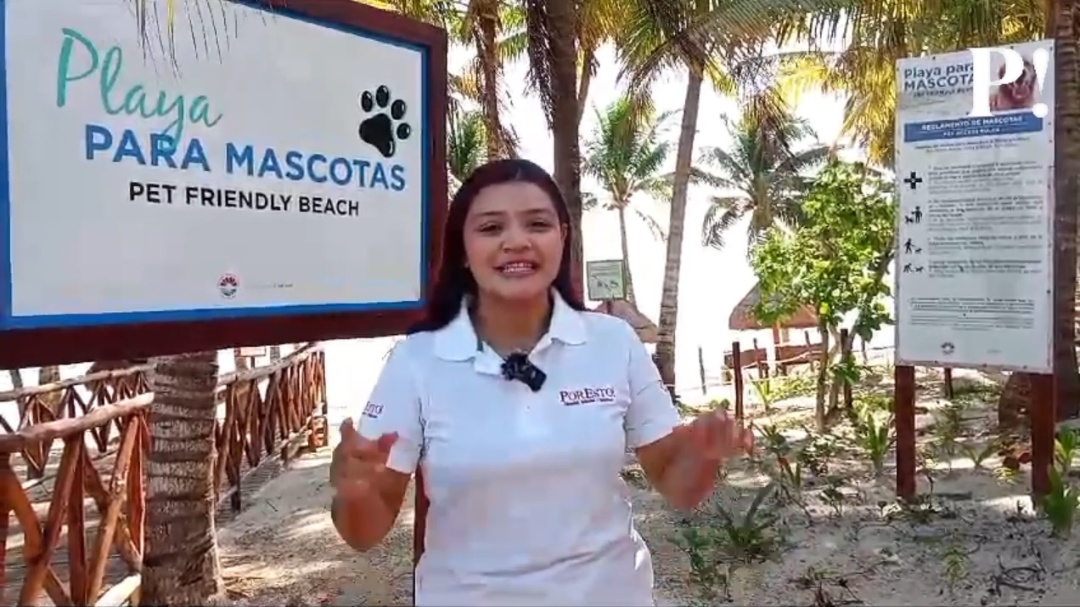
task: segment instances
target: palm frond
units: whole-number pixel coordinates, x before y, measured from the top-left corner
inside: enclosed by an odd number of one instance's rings
[[[583,211],[589,211],[597,209],[599,206],[599,200],[595,193],[584,191],[582,194],[582,203]]]
[[[721,189],[737,189],[738,185],[732,180],[727,177],[709,172],[698,167],[692,167],[690,174],[690,183]],[[665,180],[670,184],[674,178],[674,173],[665,175]]]
[[[553,76],[551,68],[553,60],[550,42],[552,34],[549,25],[546,0],[525,0],[526,20],[526,28],[528,40],[527,53],[529,60],[528,80],[530,88],[537,93],[547,120],[548,128],[554,128],[553,106]]]
[[[658,240],[665,241],[667,236],[663,228],[655,218],[641,209],[635,206],[633,209],[638,218],[645,223],[653,237]]]
[[[711,247],[719,250],[724,248],[726,244],[725,235],[746,213],[745,200],[738,197],[713,197],[703,220],[701,237],[703,246]]]

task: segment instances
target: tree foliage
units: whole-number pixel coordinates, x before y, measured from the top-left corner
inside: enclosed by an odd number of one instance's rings
[[[635,196],[642,194],[666,203],[670,198],[672,176],[664,171],[673,147],[671,142],[665,139],[665,131],[672,113],[656,114],[651,107],[635,108],[630,96],[622,96],[602,110],[596,109],[596,124],[591,135],[584,143],[585,150],[583,166],[584,172],[599,181],[608,198],[604,208],[611,210],[631,208]],[[641,208],[634,208],[636,213],[656,237],[663,238],[664,232],[658,221]]]
[[[881,192],[877,178],[862,165],[832,161],[815,179],[803,203],[803,223],[790,234],[774,229],[752,253],[751,260],[762,296],[754,312],[767,326],[792,315],[800,308],[808,306],[816,311],[824,329],[836,329],[847,314],[858,310],[862,327],[892,321],[880,299],[891,292],[884,279],[885,270],[892,255],[895,225],[895,206],[893,198]]]
[[[747,230],[749,251],[775,227],[792,228],[800,223],[800,205],[810,183],[807,172],[824,164],[832,153],[831,147],[814,143],[796,152],[795,147],[817,139],[807,120],[796,117],[784,106],[781,116],[767,122],[751,114],[745,114],[737,121],[721,118],[733,139],[733,146],[729,149],[710,147],[704,149],[702,155],[707,165],[717,171],[695,175],[696,180],[720,189],[724,192],[713,196],[702,224],[702,245],[721,249],[725,246],[727,232],[743,218],[749,216]]]
[[[636,106],[630,95],[624,95],[602,110],[596,109],[596,125],[591,136],[585,143],[584,172],[599,181],[607,196],[606,209],[615,211],[618,217],[621,252],[624,263],[626,298],[630,303],[636,303],[629,258],[630,252],[626,222],[626,213],[629,208],[645,223],[655,237],[662,239],[666,235],[658,221],[644,208],[633,201],[642,194],[665,202],[670,199],[672,177],[662,172],[672,150],[672,144],[663,137],[670,113],[657,115],[651,106]]]
[[[448,111],[447,146],[447,161],[448,175],[451,186],[451,194],[477,168],[488,160],[485,151],[487,147],[487,132],[483,114],[477,110],[465,111],[455,108]]]
[[[777,47],[806,44],[810,50],[785,54],[780,71],[781,86],[789,91],[818,90],[846,95],[842,133],[851,137],[854,145],[865,148],[870,162],[891,167],[894,154],[894,130],[896,103],[896,59],[915,55],[956,51],[978,46],[992,46],[1036,40],[1044,36],[1046,3],[1028,0],[991,2],[979,0],[812,0],[803,4],[805,16],[791,20],[781,20],[774,31]]]

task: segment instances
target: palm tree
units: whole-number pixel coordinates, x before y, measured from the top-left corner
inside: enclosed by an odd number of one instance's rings
[[[748,215],[748,255],[755,244],[763,239],[771,227],[789,228],[799,224],[801,199],[809,184],[804,172],[824,161],[833,152],[829,146],[815,145],[798,152],[791,151],[793,146],[813,133],[808,123],[789,114],[782,122],[765,125],[753,115],[743,115],[736,124],[724,117],[725,123],[734,140],[734,145],[730,153],[716,146],[703,150],[703,158],[706,163],[719,169],[720,173],[694,175],[708,184],[726,190],[725,194],[712,197],[702,225],[702,245],[722,249],[725,245],[725,233],[736,223]]]
[[[453,108],[448,114],[447,145],[447,162],[451,191],[456,190],[472,171],[487,160],[487,135],[483,113],[476,111],[463,111]]]
[[[461,3],[444,0],[362,0],[367,4],[387,10],[399,12],[407,16],[440,26],[447,31],[451,42],[475,48],[476,53],[467,65],[463,73],[449,76],[448,87],[452,94],[450,111],[463,110],[452,106],[464,100],[480,105],[486,131],[493,134],[485,139],[486,158],[512,157],[517,154],[518,137],[514,129],[502,121],[502,115],[510,103],[503,87],[503,65],[523,56],[526,48],[525,15],[522,5],[494,0],[471,0]]]
[[[579,5],[577,40],[578,50],[578,126],[580,127],[592,81],[599,66],[596,55],[600,47],[605,43],[613,39],[623,31],[625,26],[624,19],[623,3],[613,0],[580,0]]]
[[[553,132],[553,116],[559,115],[565,128],[556,132],[555,174],[568,199],[574,224],[580,221],[580,154],[570,149],[572,133],[575,141],[592,79],[597,68],[596,52],[619,29],[618,22],[622,13],[619,3],[612,0],[581,0],[553,4],[549,15],[547,0],[529,0],[520,3],[495,0],[466,0],[463,4],[440,0],[362,0],[367,3],[440,25],[449,31],[453,42],[474,46],[477,52],[465,73],[450,78],[450,90],[480,104],[488,137],[485,142],[486,157],[514,156],[517,145],[517,134],[500,120],[500,112],[509,104],[502,87],[502,65],[528,54],[531,60],[530,89],[540,96]],[[571,106],[575,107],[575,129],[568,130]],[[558,101],[552,105],[555,89],[561,93]]]
[[[661,140],[661,132],[669,113],[657,116],[650,106],[638,110],[630,96],[624,96],[611,104],[604,111],[596,110],[597,124],[591,137],[586,143],[586,152],[583,166],[584,172],[600,182],[609,198],[604,208],[618,212],[621,252],[624,263],[627,301],[635,303],[626,226],[626,211],[631,208],[658,238],[664,238],[663,231],[656,219],[639,207],[632,204],[636,196],[644,194],[665,202],[670,195],[670,179],[660,172],[670,155],[671,147],[669,143]]]
[[[1050,3],[1045,31],[1046,36],[1055,40],[1055,141],[1059,142],[1056,147],[1054,179],[1055,191],[1054,237],[1056,242],[1054,264],[1054,352],[1055,400],[1059,405],[1057,412],[1058,419],[1080,417],[1080,376],[1076,350],[1077,260],[1078,250],[1077,235],[1079,186],[1076,177],[1080,170],[1080,94],[1080,7],[1076,0],[1055,0]],[[1029,399],[1026,405],[1029,412],[1035,404]]]
[[[757,53],[778,19],[800,2],[789,0],[634,0],[623,5],[626,14],[617,44],[623,77],[629,80],[632,94],[639,100],[646,99],[652,83],[672,69],[686,70],[687,80],[675,164],[669,220],[667,248],[659,317],[656,359],[663,380],[668,387],[675,385],[675,340],[678,310],[678,291],[687,196],[692,173],[693,156],[702,87],[707,79],[720,93],[738,92],[738,83],[732,74],[723,70],[723,64],[737,64],[745,52]],[[762,113],[771,110],[768,104],[748,106],[747,111]],[[753,96],[753,100],[769,100],[768,96]]]
[[[516,155],[518,138],[515,131],[501,120],[502,111],[510,102],[502,90],[503,64],[524,56],[527,40],[524,25],[525,16],[521,5],[493,0],[470,0],[462,13],[453,14],[447,21],[448,31],[455,42],[475,47],[477,53],[466,70],[480,85],[478,98],[481,107],[484,126],[490,135],[485,138],[486,156],[491,159]]]
[[[215,391],[218,373],[217,352],[209,351],[153,359],[155,366],[149,377],[150,388],[156,396],[148,418],[151,437],[146,473],[147,503],[146,543],[140,600],[141,604],[190,606],[214,604],[225,599],[225,586],[218,557],[215,526],[215,495],[214,478],[216,414]]]
[[[580,8],[578,0],[525,0],[528,47],[530,87],[538,94],[548,126],[553,136],[553,155],[554,177],[566,200],[571,222],[571,229],[580,236],[583,205],[581,186],[581,157],[578,130],[583,100],[579,98],[579,72],[591,74],[590,65],[579,71],[578,41]],[[571,267],[574,273],[574,282],[581,290],[583,250],[581,238],[576,238],[571,253]],[[581,0],[586,2],[603,0]]]

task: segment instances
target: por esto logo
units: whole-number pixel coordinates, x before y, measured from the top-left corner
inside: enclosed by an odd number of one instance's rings
[[[574,406],[586,404],[605,403],[610,403],[615,401],[616,395],[615,390],[609,386],[604,386],[600,387],[591,387],[579,389],[567,390],[561,390],[558,394],[563,405],[570,406]]]
[[[237,277],[231,274],[225,274],[218,280],[218,287],[222,296],[228,299],[234,298],[239,288],[239,281]]]

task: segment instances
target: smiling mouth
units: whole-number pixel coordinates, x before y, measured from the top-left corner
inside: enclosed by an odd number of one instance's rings
[[[536,273],[537,265],[531,262],[513,262],[498,267],[497,269],[502,276],[510,278],[519,278],[531,276]]]

